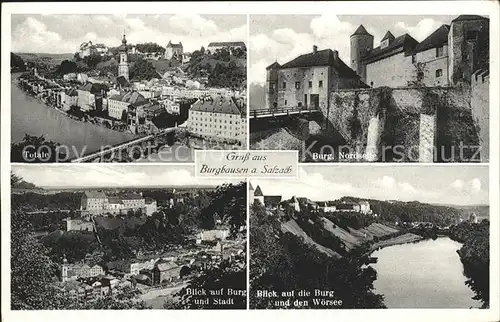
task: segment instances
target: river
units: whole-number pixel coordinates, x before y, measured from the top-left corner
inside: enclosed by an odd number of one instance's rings
[[[385,295],[384,303],[389,308],[468,308],[472,307],[477,308],[481,307],[481,302],[472,299],[474,294],[465,283],[466,278],[463,274],[463,267],[458,254],[456,252],[462,245],[446,237],[442,237],[435,240],[425,240],[420,242],[391,246],[374,252],[372,256],[377,257],[379,261],[371,266],[377,271],[377,279],[374,283],[375,293]]]
[[[17,86],[17,78],[21,73],[12,73],[11,78],[11,140],[14,144],[20,142],[26,134],[34,135],[38,136],[43,135],[47,140],[62,144],[70,147],[69,157],[75,156],[72,146],[79,154],[85,146],[87,153],[93,151],[99,150],[101,146],[114,145],[131,140],[137,136],[112,130],[106,128],[74,120],[47,106],[37,99],[28,95]]]

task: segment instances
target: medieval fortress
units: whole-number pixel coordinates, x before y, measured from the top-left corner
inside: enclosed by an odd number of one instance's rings
[[[480,153],[474,153],[472,148],[466,151],[466,157],[472,158],[476,154],[476,161],[488,162],[489,128],[488,112],[489,80],[489,18],[475,15],[460,15],[448,24],[443,24],[420,43],[407,33],[396,37],[388,30],[378,46],[374,47],[374,38],[361,24],[350,37],[350,67],[339,58],[338,51],[329,49],[319,50],[315,45],[312,52],[298,57],[282,65],[276,62],[267,67],[266,91],[266,109],[294,107],[319,110],[323,118],[320,124],[323,133],[332,128],[343,137],[345,144],[357,147],[357,152],[373,156],[370,162],[393,156],[381,151],[381,146],[398,144],[416,146],[415,161],[426,162],[436,162],[435,147],[444,147],[436,154],[439,162],[451,157],[455,163],[458,152],[453,148],[460,142],[466,146],[480,146]]]

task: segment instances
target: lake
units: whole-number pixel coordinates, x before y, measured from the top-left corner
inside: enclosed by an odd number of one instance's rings
[[[479,308],[482,302],[471,299],[475,295],[465,283],[466,278],[463,274],[463,266],[456,251],[461,247],[460,243],[454,241],[447,237],[442,237],[435,240],[426,240],[414,243],[392,246],[376,251],[371,255],[378,258],[378,262],[371,265],[377,272],[377,279],[374,283],[375,293],[385,295],[384,303],[389,308]]]

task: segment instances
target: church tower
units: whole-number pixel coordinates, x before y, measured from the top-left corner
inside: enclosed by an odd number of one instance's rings
[[[118,69],[118,77],[120,76],[124,76],[124,77],[128,82],[129,80],[129,66],[128,62],[127,45],[127,41],[124,33],[122,41],[122,45],[119,48],[119,53],[120,59]]]
[[[361,62],[362,58],[371,50],[373,49],[373,45],[374,37],[366,31],[363,25],[360,25],[356,30],[350,37],[350,56],[351,62],[350,66],[360,77],[363,82],[366,82],[366,65]]]

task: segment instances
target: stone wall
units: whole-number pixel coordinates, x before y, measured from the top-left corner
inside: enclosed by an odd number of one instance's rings
[[[470,96],[468,91],[458,88],[437,87],[415,88],[384,88],[353,90],[344,90],[330,93],[330,103],[328,107],[320,109],[327,122],[325,126],[334,127],[343,136],[354,151],[360,151],[359,146],[363,147],[361,151],[375,153],[377,161],[433,162],[430,160],[454,162],[469,161],[474,151],[470,150],[461,153],[459,149],[460,144],[467,146],[477,145],[478,139],[470,109]],[[434,145],[433,158],[427,148],[425,154],[420,147]],[[369,158],[361,161],[374,161],[373,155]]]
[[[479,139],[481,147],[480,157],[482,162],[489,162],[489,72],[479,71],[472,76],[471,83],[471,109]]]

